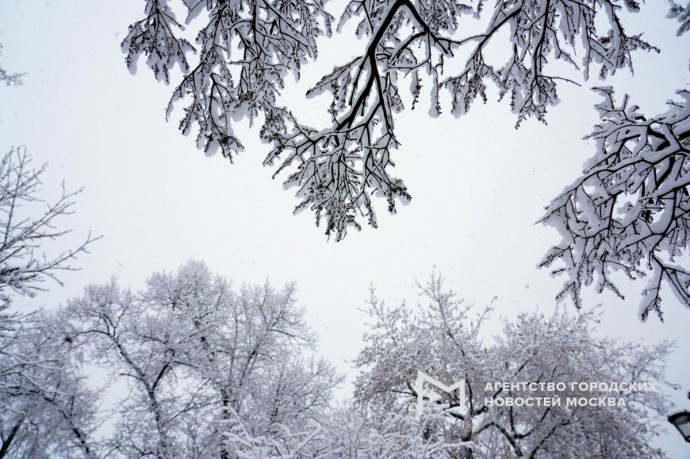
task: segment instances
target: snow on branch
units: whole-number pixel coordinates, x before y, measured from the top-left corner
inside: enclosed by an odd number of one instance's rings
[[[83,243],[54,255],[39,254],[47,240],[60,240],[72,230],[59,228],[56,220],[63,216],[72,214],[75,203],[73,199],[79,191],[68,193],[63,186],[62,193],[56,200],[47,202],[39,197],[41,190],[41,177],[46,169],[45,164],[37,170],[31,169],[31,159],[24,147],[9,150],[0,160],[0,301],[7,305],[11,299],[8,290],[25,295],[32,296],[38,291],[44,290],[41,284],[45,279],[51,279],[61,284],[57,274],[61,271],[77,270],[70,262],[82,253],[87,252],[88,246],[98,238],[89,234]]]
[[[499,89],[501,99],[508,94],[513,111],[518,117],[516,127],[524,120],[532,115],[544,123],[547,107],[556,105],[559,100],[556,90],[558,80],[574,82],[565,78],[547,73],[546,66],[551,58],[563,61],[578,70],[582,70],[586,79],[590,74],[590,67],[593,63],[599,65],[599,76],[603,78],[621,68],[628,67],[632,70],[631,50],[659,51],[636,35],[628,35],[623,28],[619,13],[620,7],[616,1],[600,0],[585,2],[562,0],[518,1],[506,0],[498,3],[486,32],[482,35],[461,72],[443,82],[453,96],[453,114],[460,115],[468,111],[472,102],[479,96],[486,102],[486,80],[492,81]],[[501,30],[508,30],[510,43],[505,44],[513,48],[507,61],[501,66],[486,64],[484,51]],[[626,2],[627,9],[636,12],[640,8],[633,2]],[[579,53],[585,56],[578,61],[575,56]],[[597,15],[604,16],[603,26]]]
[[[128,34],[120,45],[127,54],[125,61],[132,74],[136,71],[138,58],[143,54],[147,57],[147,64],[154,73],[157,80],[169,83],[169,72],[177,62],[182,71],[186,71],[190,68],[186,58],[186,53],[195,49],[186,39],[175,37],[175,30],[181,28],[169,6],[167,0],[146,0],[146,17],[130,25]]]
[[[650,446],[650,440],[665,420],[662,416],[670,408],[662,390],[635,390],[630,388],[652,381],[657,387],[678,388],[664,376],[667,359],[674,345],[664,342],[649,346],[601,338],[597,331],[598,311],[572,311],[559,306],[550,315],[535,311],[503,319],[503,329],[489,339],[486,328],[481,327],[491,310],[480,312],[472,325],[473,308],[448,289],[442,277],[434,273],[420,288],[424,303],[415,308],[404,303],[395,307],[384,307],[383,302],[372,294],[367,313],[371,323],[355,363],[361,369],[356,379],[352,414],[358,428],[350,443],[362,452],[370,446],[392,452],[391,457],[487,458],[512,457],[644,457],[665,458],[664,452]],[[596,397],[613,397],[617,405],[577,406],[567,401],[580,399],[603,400]],[[416,381],[422,371],[452,390],[430,382],[426,389]],[[593,381],[624,381],[629,390],[613,389]],[[542,404],[525,402],[529,397],[550,399],[553,403]],[[457,390],[456,383],[464,384],[464,391]],[[551,383],[563,389],[547,389]],[[421,401],[423,409],[421,415],[417,410]],[[344,421],[343,430],[352,422]]]
[[[681,5],[671,0],[667,0],[670,6],[669,12],[667,14],[667,18],[675,18],[682,24],[677,31],[677,35],[679,36],[686,32],[690,29],[690,3],[684,7]]]
[[[0,67],[0,83],[4,82],[8,86],[16,86],[21,84],[23,75],[22,73],[11,73]],[[0,50],[2,50],[2,45],[0,45]]]
[[[296,164],[296,170],[292,171],[284,183],[287,188],[296,187],[298,197],[302,199],[295,211],[308,207],[315,212],[318,227],[323,216],[327,220],[325,233],[329,236],[334,233],[337,241],[346,236],[348,227],[362,228],[356,219],[362,215],[372,227],[377,227],[377,220],[371,198],[373,194],[386,199],[389,213],[396,213],[396,199],[406,204],[412,198],[403,181],[389,175],[389,169],[394,166],[390,153],[399,146],[394,130],[394,115],[404,109],[398,87],[399,73],[413,73],[416,82],[415,97],[419,95],[418,73],[421,68],[437,76],[441,65],[432,60],[433,53],[448,53],[453,42],[437,35],[438,30],[451,24],[457,12],[465,8],[444,3],[450,10],[443,10],[440,15],[425,8],[421,14],[410,0],[397,0],[381,11],[378,4],[351,2],[343,16],[343,20],[362,10],[364,18],[357,28],[373,37],[363,54],[325,76],[308,92],[308,96],[331,91],[333,99],[329,111],[333,120],[330,127],[319,131],[302,125],[293,117],[293,127],[287,135],[274,139],[274,149],[265,160],[265,164],[272,165],[280,156],[285,155],[275,175],[289,166]],[[411,35],[402,41],[397,31],[409,22],[413,22]],[[423,47],[421,55],[414,50]]]
[[[94,432],[101,424],[98,414],[98,393],[87,386],[85,378],[79,371],[80,354],[62,328],[63,322],[58,314],[40,311],[22,316],[11,333],[0,335],[0,457],[46,457],[53,456],[92,459],[102,457]]]
[[[276,104],[276,96],[284,86],[284,76],[292,71],[298,73],[303,61],[308,57],[316,58],[316,36],[330,33],[332,17],[324,10],[320,0],[288,1],[264,0],[216,1],[200,2],[184,1],[188,11],[187,23],[191,23],[205,9],[208,14],[208,24],[200,30],[196,38],[200,48],[198,63],[190,67],[186,55],[195,49],[185,40],[174,35],[172,30],[183,28],[176,21],[166,2],[149,0],[146,9],[147,17],[130,27],[130,33],[122,43],[122,49],[128,52],[126,61],[130,69],[135,69],[136,61],[142,53],[148,56],[147,63],[159,80],[169,81],[168,71],[177,63],[185,76],[175,90],[168,106],[168,117],[177,101],[188,101],[179,128],[186,135],[198,125],[197,145],[209,155],[218,151],[231,160],[244,146],[234,134],[232,123],[247,118],[251,122],[261,114],[265,118],[261,134],[263,140],[270,140],[283,130],[288,112]]]
[[[113,380],[121,380],[132,393],[114,414],[118,422],[111,444],[118,457],[140,457],[139,451],[151,451],[154,457],[216,458],[265,457],[320,457],[313,453],[326,447],[323,429],[318,427],[327,410],[333,389],[342,381],[331,365],[314,354],[315,336],[304,320],[303,310],[296,305],[296,293],[294,283],[277,290],[270,283],[233,289],[228,279],[212,274],[203,262],[189,261],[173,273],[157,273],[150,277],[144,290],[137,292],[121,289],[115,281],[105,285],[88,287],[83,296],[72,300],[63,312],[71,328],[71,338],[92,360],[107,367]],[[196,446],[205,445],[202,454]],[[262,457],[261,451],[272,453]]]
[[[630,280],[649,276],[640,311],[641,319],[646,320],[650,312],[655,312],[662,319],[660,291],[663,285],[670,289],[683,305],[690,307],[690,271],[679,262],[686,257],[690,238],[690,160],[688,156],[690,143],[690,91],[678,91],[681,101],[669,101],[669,110],[664,114],[649,118],[643,115],[637,106],[629,104],[627,95],[620,104],[616,104],[612,88],[595,88],[605,99],[597,106],[601,119],[589,136],[597,142],[597,152],[587,164],[583,176],[551,202],[541,222],[555,227],[564,239],[548,251],[540,266],[547,267],[561,259],[565,266],[554,269],[554,273],[565,273],[566,280],[558,298],[571,297],[578,308],[582,306],[581,293],[583,287],[595,284],[598,292],[608,289],[623,299],[622,293],[611,277],[613,272],[623,272]]]
[[[261,139],[274,145],[263,164],[277,167],[274,177],[285,170],[285,187],[295,189],[299,201],[295,212],[308,208],[315,213],[317,227],[325,220],[325,233],[340,241],[351,227],[359,229],[364,218],[371,227],[378,226],[372,196],[384,197],[390,213],[395,213],[397,203],[410,201],[411,195],[402,180],[391,175],[393,151],[400,145],[395,133],[395,116],[404,109],[401,84],[410,90],[413,110],[422,92],[422,80],[430,82],[431,116],[438,116],[442,109],[440,92],[447,89],[455,116],[466,113],[477,96],[486,101],[488,81],[495,85],[501,98],[508,96],[518,124],[530,116],[545,122],[546,108],[558,104],[557,81],[573,81],[548,72],[548,63],[560,60],[589,76],[592,65],[602,79],[623,67],[632,68],[632,50],[659,51],[636,35],[628,34],[622,26],[621,11],[638,12],[639,6],[634,0],[532,0],[498,0],[484,33],[475,36],[463,32],[460,21],[466,17],[479,18],[485,2],[438,0],[350,0],[341,16],[338,31],[349,21],[358,21],[355,34],[368,41],[363,53],[324,76],[306,95],[331,93],[330,122],[313,128],[300,122],[292,107],[281,107],[277,98],[289,71],[298,74],[304,60],[317,57],[316,38],[331,33],[332,16],[324,10],[321,0],[234,0],[184,1],[190,24],[205,10],[209,21],[196,38],[200,51],[197,66],[188,66],[186,56],[193,50],[190,44],[172,33],[181,27],[164,1],[147,0],[147,18],[134,24],[122,45],[131,69],[140,55],[145,53],[155,76],[168,82],[168,70],[177,63],[184,75],[174,91],[168,109],[168,116],[177,102],[188,101],[178,128],[187,135],[198,125],[197,146],[209,155],[219,150],[231,160],[244,146],[233,130],[233,122],[262,118]],[[486,51],[490,45],[504,50],[490,59]],[[468,57],[463,66],[460,57]]]

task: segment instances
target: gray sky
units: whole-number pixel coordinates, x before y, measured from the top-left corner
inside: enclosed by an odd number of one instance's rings
[[[495,319],[536,308],[550,312],[561,280],[535,268],[543,253],[559,236],[551,229],[534,224],[551,198],[577,177],[583,163],[593,153],[593,143],[581,140],[598,119],[592,105],[600,99],[585,88],[603,83],[592,79],[579,88],[560,85],[561,104],[550,110],[548,127],[530,119],[517,132],[508,105],[491,99],[486,106],[476,105],[460,120],[446,114],[432,121],[423,108],[403,113],[397,123],[401,149],[395,153],[396,175],[404,179],[414,199],[394,217],[387,216],[384,202],[378,203],[379,229],[352,230],[343,243],[328,242],[309,211],[291,216],[296,200],[261,164],[270,147],[259,143],[257,129],[236,128],[247,150],[231,165],[218,156],[207,158],[194,147],[194,134],[185,139],[177,131],[178,110],[166,124],[164,113],[172,88],[157,83],[141,61],[136,77],[128,72],[119,45],[130,23],[142,16],[144,1],[110,2],[71,0],[37,2],[0,0],[0,61],[6,70],[26,72],[23,87],[0,87],[0,149],[25,144],[38,165],[47,161],[46,192],[55,192],[64,178],[68,189],[84,188],[75,214],[65,223],[75,229],[68,244],[82,240],[88,231],[105,236],[79,262],[83,270],[63,276],[65,288],[54,285],[33,304],[52,306],[76,295],[89,283],[101,283],[116,275],[124,286],[139,287],[154,270],[173,270],[189,258],[204,260],[212,270],[240,283],[297,281],[300,304],[306,308],[308,323],[320,334],[321,353],[351,377],[355,374],[348,362],[360,349],[365,317],[360,311],[372,283],[387,302],[416,301],[415,279],[423,281],[435,266],[459,294],[481,306],[497,296]],[[687,36],[675,38],[676,22],[664,18],[665,6],[650,1],[642,14],[625,29],[644,31],[644,37],[663,49],[661,55],[635,53],[635,77],[623,71],[605,83],[630,93],[633,101],[650,115],[664,110],[663,103],[688,84]],[[669,363],[668,377],[684,387],[674,396],[680,408],[690,408],[690,402],[682,396],[690,389],[689,311],[668,294],[663,305],[668,322],[661,324],[654,316],[644,325],[637,318],[637,293],[631,290],[627,301],[591,294],[586,297],[588,305],[605,304],[602,333],[630,340],[676,339],[680,347]],[[304,67],[300,85],[288,83],[283,99],[312,124],[325,126],[327,97],[305,102],[303,92],[335,64],[345,61],[351,48],[364,45],[338,35],[322,44],[319,62]],[[690,457],[689,450],[675,431],[659,440],[676,457]]]

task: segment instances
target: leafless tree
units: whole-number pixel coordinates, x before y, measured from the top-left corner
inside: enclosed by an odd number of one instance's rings
[[[177,63],[185,76],[173,94],[169,108],[178,100],[190,99],[179,129],[188,134],[194,122],[199,125],[197,144],[209,154],[218,149],[229,159],[243,146],[233,133],[231,122],[263,116],[262,139],[275,145],[264,164],[279,164],[275,174],[289,170],[285,185],[296,189],[300,202],[295,211],[308,208],[315,212],[317,224],[326,219],[326,234],[344,237],[348,227],[360,228],[359,218],[364,216],[371,226],[378,224],[371,199],[373,194],[386,198],[389,212],[395,212],[397,200],[408,201],[411,197],[404,183],[390,174],[392,152],[399,146],[394,127],[395,114],[404,109],[401,84],[410,88],[413,109],[421,93],[422,81],[429,81],[432,100],[432,117],[440,113],[439,91],[447,90],[452,98],[452,113],[463,115],[478,96],[486,100],[487,82],[492,82],[509,101],[520,122],[531,115],[543,121],[547,107],[557,102],[557,82],[568,78],[548,73],[549,60],[562,60],[589,75],[592,63],[601,77],[631,65],[631,50],[655,50],[638,36],[624,32],[620,2],[631,13],[640,9],[635,1],[597,0],[583,2],[567,0],[523,2],[497,1],[484,33],[465,37],[461,25],[483,14],[484,2],[390,0],[382,1],[354,0],[347,4],[337,29],[350,20],[358,20],[357,34],[369,42],[363,53],[324,76],[308,94],[331,92],[330,124],[317,129],[301,124],[289,109],[278,105],[275,96],[283,85],[286,72],[298,72],[305,57],[316,58],[316,37],[330,34],[332,18],[318,1],[289,0],[184,1],[189,25],[203,12],[208,21],[195,38],[200,50],[196,66],[187,62],[194,45],[180,36],[180,26],[167,1],[146,0],[146,17],[132,25],[122,45],[131,70],[142,53],[158,80],[169,81],[169,70]],[[484,53],[489,44],[500,43],[505,49],[505,62],[488,62]],[[574,58],[577,50],[584,56],[579,62]],[[464,58],[464,66],[454,62]]]
[[[89,287],[83,296],[70,302],[66,311],[75,341],[89,349],[89,358],[110,368],[114,380],[123,380],[132,393],[118,406],[116,435],[108,442],[117,453],[126,457],[150,456],[164,458],[250,457],[255,448],[286,448],[292,452],[309,434],[308,424],[315,431],[330,400],[332,389],[340,380],[329,363],[310,357],[309,348],[313,343],[313,336],[303,322],[301,311],[295,307],[294,287],[289,285],[282,291],[275,290],[270,284],[233,290],[226,279],[211,274],[202,262],[189,262],[174,273],[157,273],[150,278],[147,288],[137,293],[122,290],[115,283]]]
[[[31,458],[68,457],[95,459],[99,454],[99,446],[94,437],[94,432],[100,425],[98,414],[98,396],[87,385],[79,367],[79,350],[74,348],[70,335],[65,332],[58,314],[33,313],[21,318],[12,334],[0,336],[0,457]]]
[[[78,269],[70,263],[79,255],[86,252],[89,245],[97,238],[89,234],[84,242],[70,249],[62,250],[55,254],[47,254],[46,243],[52,240],[61,241],[71,230],[62,228],[59,221],[62,217],[72,214],[75,206],[74,197],[79,191],[67,192],[63,186],[61,194],[55,200],[45,200],[42,196],[42,176],[46,170],[46,165],[33,170],[30,156],[24,147],[10,149],[0,160],[0,293],[1,309],[11,301],[11,293],[34,296],[37,291],[46,290],[42,283],[49,278],[61,285],[58,272]]]
[[[409,106],[413,110],[426,90],[431,97],[430,116],[438,116],[443,109],[440,94],[445,91],[452,99],[450,110],[456,116],[464,115],[478,98],[486,102],[490,85],[510,104],[519,124],[530,116],[545,122],[546,110],[558,102],[558,84],[573,81],[573,75],[605,77],[623,68],[632,69],[632,51],[660,51],[624,27],[626,15],[639,12],[640,6],[636,0],[548,0],[526,1],[501,0],[490,6],[481,0],[460,2],[415,0],[351,0],[341,15],[337,30],[350,21],[357,21],[356,34],[368,43],[361,53],[324,76],[306,95],[329,93],[333,99],[328,110],[329,122],[315,128],[301,123],[289,107],[279,106],[276,97],[289,70],[298,72],[305,58],[316,58],[316,40],[319,35],[330,35],[332,18],[320,3],[304,0],[185,1],[188,25],[208,16],[208,22],[195,39],[201,49],[195,66],[187,63],[194,46],[180,36],[180,26],[166,1],[146,0],[146,18],[134,24],[122,44],[131,70],[142,53],[158,79],[169,81],[169,69],[178,64],[184,75],[169,104],[189,99],[179,128],[186,134],[198,123],[197,145],[209,154],[219,148],[228,159],[241,149],[241,142],[233,134],[231,122],[262,117],[261,139],[274,145],[263,164],[277,166],[274,176],[285,172],[285,185],[295,190],[300,201],[294,211],[310,208],[315,214],[317,226],[325,221],[325,232],[340,241],[351,227],[360,229],[362,218],[375,228],[377,221],[372,195],[385,198],[389,212],[395,212],[397,204],[412,199],[404,181],[391,175],[394,151],[400,146],[395,130],[395,115]],[[684,304],[690,305],[690,279],[681,263],[667,261],[688,247],[684,234],[686,183],[676,175],[684,176],[685,128],[685,91],[666,116],[645,117],[624,102],[621,109],[614,101],[612,88],[598,88],[607,100],[597,107],[602,121],[588,137],[599,140],[599,149],[581,177],[550,205],[543,222],[557,226],[564,236],[563,242],[548,252],[542,267],[559,258],[565,261],[566,284],[558,298],[571,297],[580,308],[582,287],[592,284],[621,293],[611,276],[611,270],[620,270],[632,277],[642,277],[641,263],[645,262],[653,273],[639,312],[644,320],[652,310],[661,315],[659,288],[666,281]],[[679,35],[688,29],[688,9],[671,1],[669,15],[680,20]],[[626,210],[626,223],[616,216],[626,196],[638,203]],[[463,32],[478,19],[484,31],[474,35]],[[558,61],[574,68],[571,76],[554,64]],[[671,214],[670,226],[660,219]],[[487,53],[490,47],[504,52]]]
[[[614,275],[621,272],[630,279],[648,278],[639,309],[639,316],[645,321],[652,311],[663,321],[661,286],[666,286],[681,304],[690,307],[690,270],[687,266],[687,252],[690,247],[690,180],[688,156],[690,149],[690,91],[678,90],[678,100],[668,101],[668,112],[654,116],[644,115],[638,106],[630,103],[627,94],[619,104],[615,101],[613,87],[594,88],[605,99],[596,106],[601,120],[587,137],[596,140],[596,152],[586,164],[582,175],[548,205],[542,222],[554,226],[564,238],[547,252],[540,265],[547,268],[557,262],[553,274],[564,274],[566,279],[558,298],[570,297],[578,308],[582,306],[581,293],[584,287],[594,284],[598,292],[609,290],[624,298]],[[690,14],[687,8],[670,1],[669,17],[676,17],[681,24],[676,34],[681,35],[690,29]]]
[[[612,276],[617,271],[632,279],[649,277],[639,313],[644,321],[652,311],[662,318],[660,291],[665,282],[680,303],[690,307],[690,273],[685,259],[690,239],[690,160],[690,91],[679,91],[680,101],[669,102],[669,110],[664,114],[652,117],[644,116],[637,106],[630,104],[627,96],[617,105],[612,88],[597,88],[604,99],[597,107],[602,120],[588,137],[596,140],[597,151],[587,164],[583,175],[550,204],[542,221],[557,228],[563,237],[562,243],[550,248],[541,265],[548,266],[560,259],[564,266],[557,266],[554,273],[565,273],[566,280],[559,296],[570,296],[578,307],[582,306],[581,293],[583,287],[594,283],[599,292],[608,289],[623,297]]]
[[[41,283],[48,278],[60,283],[57,275],[60,271],[77,269],[70,263],[96,239],[89,235],[82,244],[54,255],[46,255],[49,240],[62,241],[69,230],[60,229],[60,217],[72,214],[75,194],[63,191],[54,201],[42,200],[42,176],[46,169],[45,165],[37,170],[32,168],[31,159],[24,147],[9,150],[0,160],[0,356],[0,457],[46,458],[51,456],[95,458],[98,447],[92,435],[99,423],[96,414],[96,396],[86,386],[78,368],[79,359],[68,335],[64,333],[59,316],[38,311],[26,314],[10,310],[13,293],[31,296],[45,289]]]
[[[421,288],[426,304],[417,308],[407,305],[388,307],[372,293],[369,303],[370,331],[364,336],[364,347],[355,362],[362,371],[355,384],[355,402],[342,429],[344,442],[368,455],[383,457],[493,458],[498,457],[548,458],[553,457],[593,457],[624,458],[633,456],[666,457],[662,451],[650,446],[650,440],[663,422],[668,403],[660,389],[665,384],[664,365],[671,343],[643,346],[595,337],[596,313],[571,313],[559,309],[552,314],[534,313],[522,314],[513,320],[505,320],[502,333],[490,339],[481,329],[490,309],[477,312],[444,286],[444,280],[435,273]],[[447,394],[433,387],[443,397],[429,401],[427,392],[417,384],[418,371],[422,371],[446,385],[465,379],[465,400],[457,389]],[[567,399],[593,400],[598,402],[615,398],[616,405],[598,405],[568,404]],[[628,390],[630,383],[643,384],[648,382],[658,386],[653,390]],[[425,399],[423,416],[417,414],[417,402],[420,395]],[[536,399],[554,401],[554,397],[561,402],[537,403]],[[531,404],[512,401],[531,398]],[[608,390],[610,383],[616,383],[615,390]],[[556,383],[564,385],[560,390],[554,388]]]

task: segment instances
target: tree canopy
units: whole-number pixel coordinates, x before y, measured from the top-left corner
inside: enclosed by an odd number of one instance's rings
[[[53,456],[96,458],[92,442],[93,434],[100,422],[97,411],[97,394],[86,383],[80,368],[80,357],[63,330],[64,323],[61,316],[41,311],[27,313],[10,309],[16,296],[32,296],[47,289],[43,284],[48,279],[60,284],[59,273],[78,268],[71,263],[86,250],[95,239],[89,234],[83,243],[51,253],[45,242],[52,240],[62,241],[71,230],[65,227],[62,218],[73,212],[75,192],[67,192],[64,187],[59,197],[48,200],[43,197],[42,178],[47,166],[35,169],[25,147],[11,149],[0,158],[0,272],[0,414],[0,458],[9,457],[44,458]]]
[[[276,167],[273,177],[283,174],[285,187],[295,191],[299,202],[294,212],[310,209],[327,234],[340,241],[352,227],[360,230],[362,221],[377,227],[374,196],[383,197],[391,214],[412,196],[402,179],[392,176],[393,158],[400,146],[395,129],[396,115],[406,108],[415,109],[422,97],[431,97],[430,117],[447,110],[456,117],[465,114],[478,98],[486,103],[489,86],[508,102],[516,117],[516,127],[529,117],[545,122],[548,109],[559,102],[558,87],[582,79],[603,79],[621,69],[633,69],[634,51],[659,52],[659,48],[641,38],[643,30],[629,31],[625,20],[642,9],[634,0],[561,0],[478,2],[433,2],[405,0],[367,1],[353,0],[345,4],[334,31],[335,18],[320,1],[300,0],[182,1],[146,0],[145,17],[132,25],[122,44],[128,67],[134,72],[142,54],[157,80],[176,84],[168,108],[168,117],[178,105],[184,111],[179,127],[184,134],[197,130],[197,146],[209,154],[219,151],[230,160],[244,147],[232,128],[238,121],[261,122],[260,137],[273,146],[263,164]],[[597,87],[604,100],[597,107],[600,120],[588,137],[597,140],[597,148],[580,177],[550,204],[541,222],[555,226],[564,240],[549,250],[540,266],[547,267],[558,259],[554,272],[566,276],[559,298],[570,297],[580,308],[582,288],[594,284],[599,292],[608,289],[622,296],[613,272],[649,279],[639,311],[643,321],[652,311],[662,317],[660,292],[666,284],[682,303],[690,306],[690,273],[674,259],[686,250],[687,190],[687,93],[682,90],[665,115],[646,116],[623,95],[618,101],[612,87]],[[342,41],[348,23],[355,23],[356,37],[367,42],[363,50],[326,74],[306,95],[330,94],[331,103],[319,126],[308,126],[299,120],[293,107],[281,105],[280,92],[291,73],[298,77],[305,63],[317,59],[318,38],[336,33]],[[679,35],[688,29],[686,8],[671,2],[669,15],[680,20]],[[193,40],[185,27],[195,27],[198,33]],[[180,81],[171,70],[176,67],[183,74]]]
[[[548,73],[550,61],[563,60],[588,77],[592,68],[602,77],[632,65],[633,50],[658,50],[636,35],[624,31],[621,9],[638,13],[639,5],[633,1],[594,0],[586,3],[567,0],[528,2],[499,1],[489,13],[484,2],[350,1],[340,16],[337,31],[350,21],[357,21],[356,34],[368,42],[364,52],[327,73],[307,95],[331,93],[330,122],[314,128],[301,123],[290,108],[280,106],[277,97],[288,73],[298,73],[307,58],[317,58],[317,37],[331,34],[333,19],[320,2],[271,0],[223,1],[184,1],[185,24],[199,27],[196,43],[199,52],[182,34],[171,1],[146,0],[146,17],[134,23],[122,44],[128,66],[134,71],[142,53],[157,79],[170,82],[170,71],[176,64],[184,75],[170,99],[168,115],[176,102],[186,103],[179,129],[187,135],[196,124],[198,146],[208,153],[219,151],[230,159],[243,148],[231,125],[237,120],[262,118],[261,138],[275,147],[264,161],[266,165],[280,163],[275,174],[288,169],[285,186],[296,189],[300,202],[296,210],[311,208],[316,214],[317,225],[325,217],[327,234],[340,239],[363,217],[374,227],[377,220],[371,200],[372,195],[385,197],[390,213],[396,210],[396,200],[408,201],[411,197],[402,180],[390,177],[391,155],[399,146],[394,129],[395,114],[404,109],[401,83],[413,95],[412,109],[422,93],[422,81],[428,81],[432,100],[431,116],[438,116],[443,109],[439,94],[446,90],[452,98],[451,112],[458,116],[466,112],[478,97],[486,101],[487,84],[495,84],[517,114],[517,124],[531,116],[543,121],[548,107],[556,104],[558,82],[569,78]],[[483,19],[484,32],[465,37],[466,23]],[[490,44],[504,48],[497,62],[489,62],[485,51]]]
[[[331,396],[341,380],[331,364],[314,354],[315,338],[296,303],[294,284],[278,289],[269,284],[237,287],[198,261],[189,261],[175,271],[154,273],[139,292],[121,287],[116,281],[87,287],[82,294],[49,314],[41,313],[24,320],[11,338],[0,337],[0,457],[98,457],[215,458],[339,458],[372,457],[406,458],[585,457],[667,457],[662,450],[650,446],[668,409],[665,361],[673,346],[667,342],[646,346],[596,337],[597,312],[526,313],[505,322],[502,333],[491,338],[483,328],[492,308],[477,310],[446,288],[442,277],[435,273],[420,288],[425,304],[388,307],[372,290],[365,314],[370,327],[354,364],[360,369],[354,385],[354,398],[336,405]],[[419,377],[419,370],[446,383],[463,381],[434,399]],[[99,391],[85,379],[98,368],[108,375]],[[118,401],[107,401],[111,387],[117,387]]]
[[[72,213],[75,205],[74,197],[80,192],[67,192],[63,185],[62,193],[55,199],[48,201],[42,197],[42,176],[46,170],[45,164],[38,169],[34,169],[26,147],[11,148],[0,160],[0,249],[0,312],[12,298],[10,291],[24,295],[34,296],[37,291],[46,290],[42,285],[48,278],[59,283],[58,272],[77,269],[69,263],[80,254],[87,251],[88,246],[98,237],[87,236],[84,242],[75,247],[61,250],[56,254],[49,255],[44,242],[48,240],[60,240],[72,230],[62,229],[58,224],[60,218]]]
[[[515,320],[504,320],[502,333],[490,339],[482,329],[492,308],[478,310],[448,289],[440,275],[434,274],[420,288],[424,302],[416,307],[404,304],[389,307],[372,292],[368,309],[370,329],[364,339],[364,347],[355,362],[362,370],[355,383],[354,425],[368,434],[360,434],[355,444],[363,456],[384,457],[492,458],[501,457],[549,458],[554,457],[665,457],[664,452],[649,445],[664,419],[651,413],[665,414],[667,407],[660,388],[665,384],[662,368],[671,348],[670,343],[644,346],[597,337],[595,333],[597,318],[596,310],[573,314],[561,309],[547,313],[537,311],[518,315]],[[432,385],[441,397],[433,398],[418,378],[420,370],[447,385],[464,380],[464,391],[455,388],[447,393]],[[646,381],[655,381],[656,390],[629,390],[633,382],[638,389]],[[422,415],[418,415],[416,402],[421,396],[425,401]],[[607,381],[625,381],[625,385],[612,390]]]

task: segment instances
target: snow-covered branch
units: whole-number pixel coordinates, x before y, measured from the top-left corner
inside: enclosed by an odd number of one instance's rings
[[[166,0],[146,0],[146,18],[133,24],[122,46],[132,71],[142,53],[148,57],[147,64],[158,78],[169,82],[169,70],[177,64],[184,75],[171,97],[168,114],[179,101],[188,101],[179,129],[186,135],[198,125],[197,146],[210,155],[217,150],[230,159],[244,147],[233,129],[233,123],[263,117],[260,137],[274,146],[263,164],[277,166],[274,176],[286,171],[285,188],[294,189],[299,200],[295,212],[308,208],[315,213],[317,226],[325,221],[325,233],[340,241],[351,227],[360,228],[362,219],[375,228],[377,221],[373,196],[384,197],[389,212],[396,212],[398,202],[407,203],[412,196],[402,180],[392,176],[393,153],[400,145],[395,133],[395,116],[404,109],[405,91],[409,88],[412,110],[417,105],[425,82],[429,81],[432,117],[442,112],[441,90],[449,91],[454,115],[463,115],[478,96],[486,102],[488,81],[495,85],[501,97],[508,96],[518,124],[531,115],[544,122],[547,108],[558,103],[557,83],[571,78],[549,72],[551,61],[563,61],[588,77],[592,66],[602,78],[624,67],[632,68],[631,51],[656,49],[638,36],[627,33],[623,28],[622,11],[637,12],[640,8],[633,0],[575,0],[497,1],[485,31],[477,35],[463,34],[464,18],[479,18],[485,7],[483,0],[462,2],[415,0],[350,0],[341,16],[338,31],[349,21],[358,20],[355,34],[368,42],[363,52],[323,77],[307,95],[331,92],[330,123],[312,128],[299,121],[295,108],[280,106],[277,98],[290,71],[298,75],[304,60],[317,58],[317,37],[330,34],[332,18],[318,0],[237,0],[183,1],[188,13],[187,24],[194,22],[203,13],[209,20],[196,37],[200,55],[195,66],[188,63],[193,46],[178,35],[182,30]],[[503,49],[503,53],[490,53],[496,62],[488,60],[487,47]]]
[[[79,192],[68,192],[63,188],[61,195],[53,201],[44,201],[41,197],[41,178],[46,169],[45,165],[36,170],[31,167],[31,159],[24,147],[9,150],[0,160],[0,301],[7,303],[11,300],[10,291],[30,296],[44,289],[41,284],[47,279],[51,279],[61,284],[58,276],[60,271],[69,271],[78,269],[70,263],[81,254],[86,252],[90,244],[99,238],[89,234],[83,243],[54,255],[46,255],[44,244],[51,240],[60,240],[72,230],[58,227],[58,220],[63,216],[72,214],[75,206],[74,198]]]
[[[195,458],[218,457],[225,459],[250,455],[255,443],[270,439],[279,451],[300,451],[298,445],[307,440],[304,435],[305,424],[318,425],[328,405],[333,388],[340,380],[330,365],[309,353],[315,339],[304,323],[301,311],[295,307],[294,284],[278,291],[268,283],[234,290],[226,279],[211,274],[203,263],[190,261],[174,273],[156,273],[149,280],[146,289],[136,293],[122,290],[114,283],[88,288],[83,296],[70,302],[66,312],[75,342],[86,348],[94,361],[108,366],[114,380],[121,380],[133,393],[120,406],[116,433],[111,442],[115,451],[128,457],[146,453],[160,458],[183,457]]]
[[[488,337],[480,327],[490,311],[476,312],[445,286],[442,277],[434,273],[420,289],[426,303],[416,308],[405,306],[387,308],[377,298],[370,301],[370,331],[364,336],[364,347],[355,362],[362,370],[355,383],[355,403],[350,412],[358,427],[348,433],[349,446],[364,449],[373,444],[396,457],[430,457],[428,451],[441,458],[550,457],[624,457],[642,454],[646,457],[663,458],[663,452],[649,446],[649,440],[660,423],[665,421],[667,401],[661,390],[662,386],[673,387],[664,378],[665,362],[673,346],[667,342],[652,346],[635,345],[597,337],[594,329],[599,317],[592,311],[572,313],[560,308],[550,314],[535,312],[504,320],[503,330],[498,336]],[[464,380],[464,393],[454,386],[450,391],[432,386],[420,388],[417,382],[419,370],[448,385]],[[572,404],[566,400],[593,399],[616,400],[617,405],[594,405]],[[608,391],[599,384],[589,385],[592,381],[616,382],[616,390]],[[656,386],[656,390],[627,390],[649,382]],[[425,412],[420,416],[416,411],[421,396]],[[427,389],[439,396],[431,400]],[[558,382],[562,389],[553,389]]]
[[[652,311],[662,318],[661,285],[667,286],[680,302],[690,308],[690,271],[686,266],[687,249],[690,242],[690,159],[690,91],[678,91],[681,101],[670,101],[667,113],[650,118],[642,114],[637,106],[629,104],[627,95],[620,104],[615,103],[613,90],[607,87],[596,89],[605,98],[597,107],[602,120],[588,137],[596,140],[597,150],[586,166],[582,177],[569,187],[549,205],[542,222],[554,226],[563,237],[563,241],[548,251],[540,266],[547,267],[561,259],[563,267],[557,266],[553,273],[564,273],[567,279],[558,297],[570,296],[578,307],[582,307],[581,292],[584,287],[595,283],[598,292],[608,289],[624,297],[611,275],[616,271],[624,273],[630,279],[649,277],[639,313],[644,321]]]

